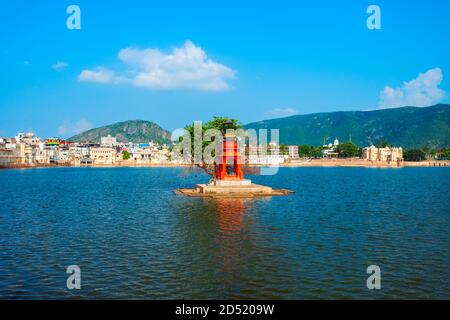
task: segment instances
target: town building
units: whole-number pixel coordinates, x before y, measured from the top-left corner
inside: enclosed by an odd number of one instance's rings
[[[296,145],[289,145],[288,148],[288,158],[293,159],[298,159],[299,157],[299,147]]]
[[[19,133],[13,138],[0,138],[0,166],[5,167],[13,167],[30,166],[49,163],[49,155],[43,142],[32,133]]]
[[[378,148],[372,145],[372,146],[364,148],[362,151],[362,158],[366,160],[375,161],[398,162],[403,160],[403,151],[401,147],[397,148],[398,147],[392,147]]]
[[[286,158],[285,156],[278,154],[269,154],[271,153],[264,155],[249,155],[248,160],[248,164],[251,165],[279,165],[285,162]]]
[[[116,151],[114,148],[106,147],[92,147],[94,148],[90,148],[90,158],[93,162],[94,165],[111,165],[115,164],[116,160]]]
[[[40,142],[36,145],[32,146],[32,159],[33,163],[38,164],[48,164],[50,161],[49,153],[45,146],[43,142]]]
[[[158,146],[158,145],[151,143],[149,144],[139,144],[140,148],[135,149],[132,154],[133,155],[132,159],[139,165],[142,164],[161,163],[165,163],[169,161],[169,156],[170,152],[167,148]]]
[[[21,165],[23,160],[20,155],[15,148],[6,148],[2,146],[0,146],[0,167],[12,167]]]
[[[248,146],[243,146],[239,153],[239,154],[244,155],[246,150],[248,150],[248,154],[245,161],[250,165],[278,165],[282,163],[286,160],[285,156],[280,154],[279,145],[275,141],[271,141],[268,145],[266,144],[259,144],[257,145],[253,144],[249,144]],[[244,161],[245,157],[242,157],[242,161]]]
[[[45,141],[45,146],[50,147],[57,147],[61,144],[62,140],[59,138],[50,138],[46,140]]]
[[[338,155],[337,149],[339,145],[340,144],[338,139],[336,138],[333,143],[334,144],[329,143],[328,145],[324,145],[323,148],[323,150],[321,151],[323,158],[337,158],[339,154]]]
[[[30,166],[38,164],[49,164],[49,155],[45,149],[43,148],[43,144],[38,145],[34,145],[21,142],[19,143],[15,143],[15,145],[7,148],[3,146],[0,146],[0,165],[4,167],[26,166]]]
[[[106,137],[101,137],[101,146],[104,147],[113,147],[117,145],[117,141],[116,137],[112,137],[112,136],[108,134]]]
[[[16,142],[17,143],[36,144],[40,143],[41,141],[41,140],[33,135],[35,134],[30,132],[28,133],[18,133],[15,138]]]
[[[10,149],[15,147],[15,144],[16,142],[14,138],[2,137],[0,137],[0,148],[6,149]]]

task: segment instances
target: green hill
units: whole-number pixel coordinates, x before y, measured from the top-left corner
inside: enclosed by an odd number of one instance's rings
[[[268,120],[247,124],[244,128],[265,129],[279,129],[280,144],[306,144],[318,146],[332,141],[337,137],[341,141],[346,141],[350,139],[359,146],[366,146],[370,143],[376,143],[378,139],[387,140],[393,145],[407,148],[424,147],[439,148],[450,147],[450,105],[442,104],[424,108],[412,107],[395,108],[370,111],[352,111],[308,114]]]
[[[68,139],[69,141],[78,142],[83,142],[87,141],[96,142],[100,142],[101,137],[109,135],[116,137],[118,142],[128,143],[126,142],[145,143],[151,141],[163,143],[168,143],[170,140],[171,133],[165,130],[155,123],[149,121],[139,120],[132,120],[121,122],[110,125],[92,129],[77,135]]]

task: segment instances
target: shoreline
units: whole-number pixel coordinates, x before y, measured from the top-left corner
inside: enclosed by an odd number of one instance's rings
[[[282,167],[357,167],[380,168],[392,168],[415,167],[450,167],[450,160],[439,160],[413,161],[390,162],[388,161],[377,161],[360,159],[354,158],[348,159],[316,159],[294,160],[289,161],[280,165]]]
[[[400,163],[392,163],[380,161],[375,161],[356,159],[312,159],[308,160],[300,160],[288,161],[277,166],[280,167],[355,167],[378,168],[393,168],[416,167],[450,167],[450,160],[434,160],[414,162],[410,161],[403,161]],[[122,163],[117,164],[103,165],[82,165],[60,164],[42,164],[26,165],[0,166],[0,169],[22,169],[45,168],[63,168],[67,167],[84,168],[106,168],[129,167],[143,168],[148,167],[165,167],[169,168],[174,167],[195,167],[195,165],[185,164],[161,163],[142,164]],[[276,167],[276,165],[253,164],[247,167]]]

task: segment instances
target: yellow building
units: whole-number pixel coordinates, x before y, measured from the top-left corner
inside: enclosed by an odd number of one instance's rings
[[[15,149],[9,148],[0,148],[0,167],[8,167],[21,165],[23,160],[21,157],[19,152],[14,148]]]
[[[116,151],[114,148],[106,147],[92,147],[94,148],[90,148],[90,158],[93,162],[94,165],[111,165],[115,164],[116,160]]]
[[[403,160],[403,151],[401,147],[399,148],[393,147],[377,148],[372,145],[372,146],[364,148],[362,152],[362,158],[366,160],[376,161],[393,162],[398,162]]]
[[[13,147],[8,148],[4,147],[0,147],[0,166],[6,167],[23,166],[29,166],[49,163],[49,156],[47,151],[37,145],[32,145],[20,142],[22,143],[15,143]]]

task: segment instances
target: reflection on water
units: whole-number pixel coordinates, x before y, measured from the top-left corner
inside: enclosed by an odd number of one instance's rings
[[[204,182],[207,177],[196,172],[186,175],[176,168],[117,168],[113,169],[61,168],[62,169],[14,170],[0,171],[0,298],[69,298],[222,299],[291,299],[314,298],[325,299],[348,298],[449,298],[450,228],[450,213],[447,205],[450,188],[450,170],[427,168],[388,170],[377,170],[362,168],[282,168],[276,176],[252,176],[256,183],[295,190],[293,196],[252,199],[205,199],[181,197],[173,194],[173,189]],[[366,267],[371,264],[380,265],[382,272],[382,291],[369,291],[366,287]],[[80,265],[82,272],[82,290],[67,291],[65,267],[72,264]]]
[[[218,243],[222,251],[223,267],[223,272],[239,272],[239,261],[237,258],[239,255],[240,242],[237,240],[243,238],[242,225],[246,199],[214,199],[214,210],[218,227]]]

